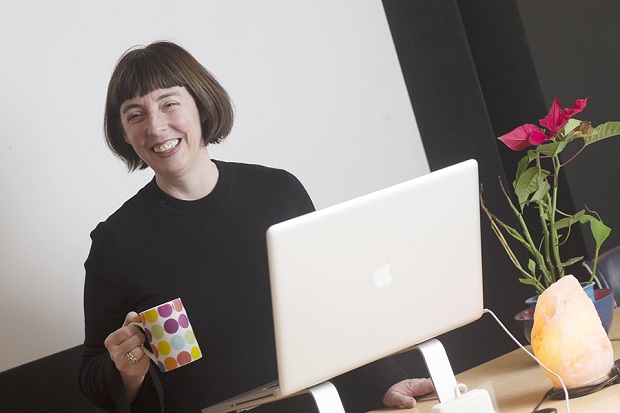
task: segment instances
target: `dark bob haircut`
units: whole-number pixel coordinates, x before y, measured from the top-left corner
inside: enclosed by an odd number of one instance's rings
[[[122,159],[130,171],[148,168],[147,164],[137,155],[132,146],[125,142],[123,128],[120,115],[120,108],[123,102],[138,96],[143,96],[155,90],[169,88],[177,86],[186,88],[196,103],[201,119],[202,138],[205,145],[218,143],[227,137],[232,127],[234,117],[233,106],[227,93],[210,72],[182,47],[172,42],[158,41],[144,47],[136,47],[129,50],[120,58],[113,72],[108,86],[104,119],[104,130],[106,143],[115,155]]]

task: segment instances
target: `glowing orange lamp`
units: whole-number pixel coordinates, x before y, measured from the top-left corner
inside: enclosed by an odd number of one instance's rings
[[[567,388],[581,387],[603,381],[607,378],[614,364],[613,348],[592,301],[586,294],[577,279],[571,275],[566,275],[552,285],[539,296],[534,315],[534,323],[531,336],[532,349],[536,357],[551,370],[559,375]],[[543,369],[544,373],[550,378],[556,388],[563,388],[558,379]]]

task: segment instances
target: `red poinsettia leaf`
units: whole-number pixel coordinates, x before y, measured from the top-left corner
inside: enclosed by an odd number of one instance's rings
[[[566,108],[562,110],[562,114],[566,119],[566,121],[576,114],[581,112],[585,107],[587,103],[587,98],[583,99],[580,99],[576,100],[572,108],[570,108],[572,109]]]
[[[561,129],[565,126],[569,119],[573,117],[576,114],[581,112],[585,107],[587,103],[587,99],[577,99],[572,108],[568,108],[560,109],[561,103],[555,98],[549,113],[545,118],[540,120],[540,125],[548,129],[550,138],[554,136]]]
[[[499,137],[498,139],[511,149],[517,151],[521,150],[531,145],[529,138],[531,133],[535,131],[540,131],[539,127],[535,125],[531,124],[526,124],[516,128],[512,131],[506,134]]]
[[[541,126],[545,127],[545,128],[554,133],[560,128],[557,126],[563,123],[564,119],[560,110],[561,104],[556,97],[554,100],[549,112],[545,118],[539,120]]]
[[[529,139],[530,144],[537,145],[539,145],[546,141],[550,139],[551,138],[539,130],[535,130],[530,134]]]

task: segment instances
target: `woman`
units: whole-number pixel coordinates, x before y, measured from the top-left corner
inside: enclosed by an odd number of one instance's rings
[[[273,224],[313,211],[313,204],[300,182],[288,172],[265,167],[211,160],[207,145],[218,143],[228,135],[233,123],[233,110],[228,95],[208,71],[180,46],[167,42],[156,42],[146,47],[130,50],[119,60],[109,83],[105,113],[105,136],[110,149],[124,161],[130,171],[150,167],[154,172],[154,179],[91,233],[92,246],[85,264],[85,346],[79,375],[81,389],[90,400],[109,411],[135,411],[198,412],[205,407],[275,379],[276,368],[265,239],[265,231]],[[141,348],[145,338],[138,328],[129,324],[140,319],[136,312],[181,296],[204,355],[202,359],[164,374],[159,373]],[[333,379],[348,412],[366,411],[383,403],[393,406],[412,406],[416,396],[433,390],[429,379],[406,379],[403,371],[386,359]],[[304,411],[300,397],[264,406],[254,411]]]

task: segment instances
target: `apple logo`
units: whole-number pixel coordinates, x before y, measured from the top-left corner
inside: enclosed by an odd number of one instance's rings
[[[373,272],[373,282],[377,288],[381,288],[389,286],[392,282],[393,277],[391,273],[391,264],[387,263],[387,258],[385,258],[382,264],[376,268]]]

